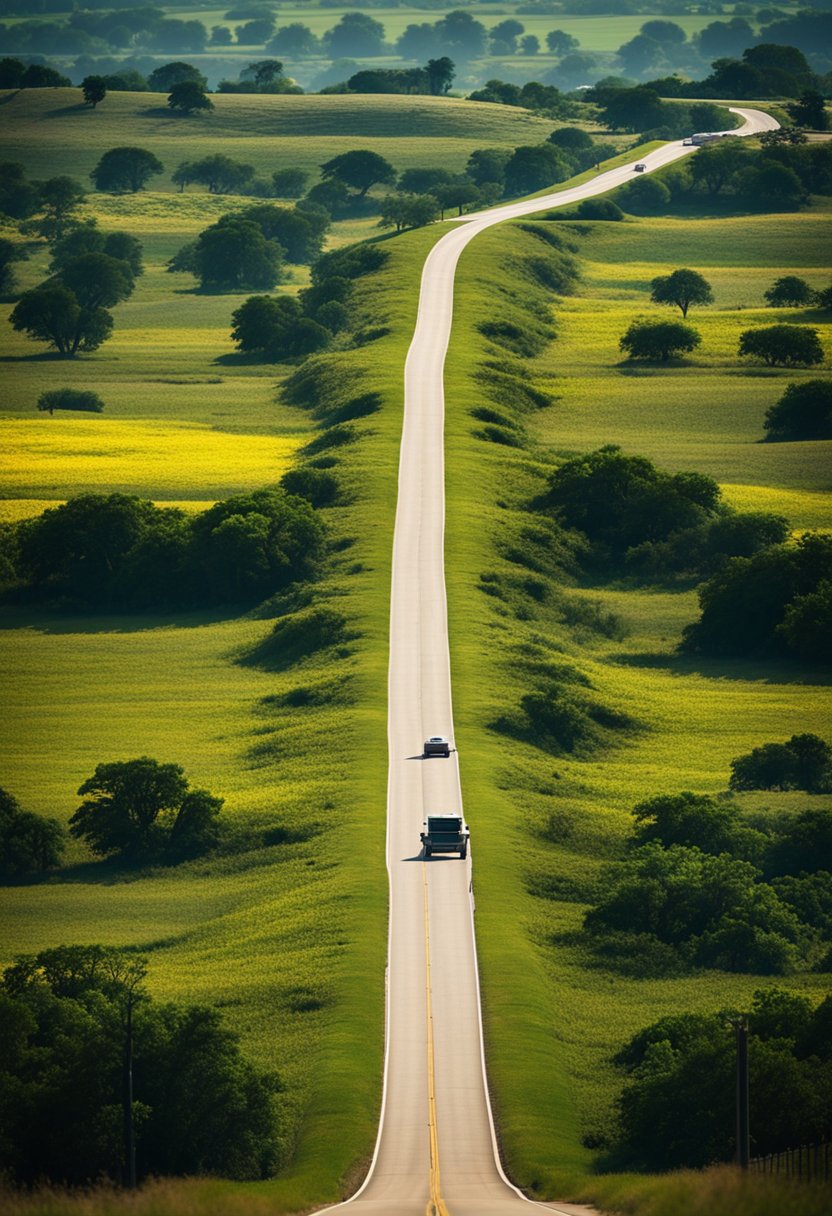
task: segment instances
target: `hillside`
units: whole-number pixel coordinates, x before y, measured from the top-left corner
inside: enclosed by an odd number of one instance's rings
[[[358,147],[368,147],[388,158],[398,170],[426,164],[461,170],[473,149],[488,146],[513,146],[545,140],[555,124],[517,108],[445,98],[394,96],[215,95],[213,113],[197,117],[175,116],[167,109],[164,95],[141,93],[111,93],[95,111],[83,105],[78,89],[49,89],[0,94],[3,133],[0,142],[1,158],[22,162],[32,177],[69,174],[85,181],[103,151],[113,146],[138,145],[156,154],[165,166],[167,176],[153,180],[154,189],[173,189],[168,176],[181,161],[219,152],[254,165],[259,174],[268,175],[279,167],[299,167],[312,172],[331,157]]]

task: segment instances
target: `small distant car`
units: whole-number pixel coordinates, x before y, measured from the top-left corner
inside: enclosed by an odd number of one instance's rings
[[[433,756],[438,756],[449,757],[451,749],[449,741],[444,737],[438,736],[434,736],[427,739],[424,744],[423,755],[426,758]]]
[[[693,146],[693,141],[691,137],[688,137],[682,140],[682,146]]]
[[[640,173],[646,171],[647,166],[643,163],[637,163],[634,167],[634,172]]]

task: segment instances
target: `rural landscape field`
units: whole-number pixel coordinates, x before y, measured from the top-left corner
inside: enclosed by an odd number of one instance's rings
[[[5,706],[0,743],[0,1201],[14,1214],[274,1214],[329,1210],[441,1216],[508,1216],[531,1203],[571,1214],[819,1216],[832,1201],[832,737],[829,665],[832,630],[832,258],[832,36],[829,10],[611,0],[355,8],[258,0],[231,8],[1,1],[0,24],[0,664]]]

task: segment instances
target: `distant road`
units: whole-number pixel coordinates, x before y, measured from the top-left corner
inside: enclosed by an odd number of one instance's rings
[[[432,734],[454,738],[444,570],[444,364],[451,328],[455,269],[462,251],[481,231],[501,221],[573,204],[633,179],[633,161],[574,188],[465,217],[433,247],[423,268],[417,323],[405,366],[405,405],[400,460],[391,598],[388,729],[389,754],[387,860],[390,879],[390,923],[385,1087],[378,1142],[368,1178],[352,1200],[326,1211],[345,1210],[345,1216],[521,1216],[533,1207],[579,1216],[592,1210],[571,1205],[540,1205],[525,1199],[506,1179],[499,1161],[486,1083],[472,906],[470,898],[471,864],[451,855],[422,860],[419,834],[426,812],[460,811],[462,798],[457,758],[421,760],[422,742]],[[648,173],[696,151],[675,141],[641,158]],[[773,118],[758,111],[732,107],[746,122],[736,133],[750,135],[779,126]],[[473,817],[472,846],[476,848],[477,821]]]

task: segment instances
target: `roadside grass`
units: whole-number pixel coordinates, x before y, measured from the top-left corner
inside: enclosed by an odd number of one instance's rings
[[[457,740],[473,850],[479,949],[490,1082],[505,1163],[512,1178],[539,1198],[607,1198],[606,1182],[577,1184],[577,1175],[593,1167],[582,1137],[594,1142],[608,1130],[618,1079],[610,1058],[627,1037],[665,1013],[745,1004],[770,978],[709,972],[672,978],[640,976],[598,963],[579,934],[585,903],[578,892],[623,844],[633,804],[649,795],[688,788],[714,794],[726,790],[732,757],[801,729],[828,734],[830,696],[827,682],[811,670],[790,664],[683,660],[673,653],[683,627],[696,616],[696,592],[571,587],[520,595],[510,588],[530,572],[504,559],[508,538],[517,535],[518,509],[540,484],[535,452],[584,452],[609,441],[649,456],[665,467],[705,470],[727,485],[729,500],[783,510],[800,526],[830,522],[825,444],[760,444],[762,414],[788,381],[817,372],[745,376],[731,359],[732,334],[750,315],[700,310],[691,318],[718,353],[703,376],[704,352],[682,366],[630,375],[618,367],[617,337],[635,310],[601,294],[607,264],[587,263],[577,296],[550,298],[557,339],[527,367],[536,388],[557,397],[551,408],[519,413],[536,447],[531,452],[476,438],[470,410],[498,400],[500,391],[484,366],[512,358],[480,337],[476,327],[504,311],[511,296],[540,305],[523,272],[523,258],[541,252],[535,239],[512,223],[483,234],[461,259],[447,375],[447,572]],[[528,663],[566,665],[582,675],[605,704],[634,718],[638,727],[586,759],[553,755],[494,731],[494,722],[529,690]],[[626,256],[625,227],[651,244],[655,275],[674,265],[674,234],[654,220],[586,227],[613,233],[622,263]],[[791,265],[808,264],[817,254],[819,229],[797,217],[778,217]],[[565,877],[576,889],[574,900],[542,899],[529,890],[549,875]],[[574,839],[555,845],[541,831],[551,811],[565,812],[576,825]],[[779,987],[818,995],[829,987],[827,976],[804,973],[775,979]],[[806,795],[743,795],[741,805],[782,809],[804,806]],[[597,625],[613,612],[620,623],[609,637]],[[590,236],[576,239],[578,255],[595,249]],[[510,413],[519,404],[504,387],[504,408]],[[485,571],[504,580],[483,588]],[[638,311],[663,313],[643,298]],[[570,225],[550,225],[571,241]],[[770,321],[772,309],[752,314]]]

